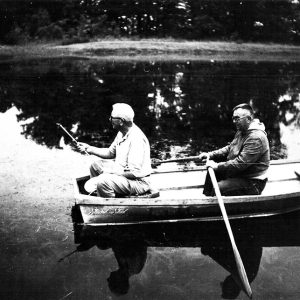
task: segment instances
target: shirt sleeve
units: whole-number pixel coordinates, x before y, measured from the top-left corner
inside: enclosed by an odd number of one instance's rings
[[[209,158],[213,160],[215,159],[219,160],[226,159],[228,154],[230,150],[230,145],[228,145],[224,147],[214,151],[207,153],[209,154]]]
[[[108,149],[111,155],[111,157],[116,157],[116,148],[118,141],[118,135],[117,135],[114,140],[112,144],[110,145],[109,149]]]

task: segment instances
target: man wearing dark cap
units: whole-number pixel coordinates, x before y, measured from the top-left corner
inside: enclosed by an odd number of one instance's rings
[[[123,103],[118,103],[113,105],[113,109],[110,118],[111,125],[118,132],[113,142],[109,148],[99,148],[90,146],[84,143],[79,143],[79,149],[100,157],[102,159],[94,162],[90,167],[90,174],[93,179],[89,180],[85,187],[88,192],[96,190],[99,197],[116,197],[116,195],[139,195],[144,194],[150,191],[150,175],[152,171],[151,167],[150,152],[150,146],[147,138],[138,126],[133,123],[134,116],[134,112],[130,105]],[[108,161],[105,159],[114,159],[114,162]]]
[[[267,170],[269,166],[270,156],[269,144],[265,130],[265,126],[257,119],[254,119],[252,107],[248,103],[243,103],[233,108],[233,115],[232,120],[237,130],[234,139],[229,145],[214,151],[206,153],[201,153],[199,156],[200,160],[207,159],[206,167],[212,167],[215,172],[220,190],[224,196],[249,195],[254,195],[261,194],[267,182]],[[207,173],[203,193],[208,196],[213,196],[214,192],[210,177]]]

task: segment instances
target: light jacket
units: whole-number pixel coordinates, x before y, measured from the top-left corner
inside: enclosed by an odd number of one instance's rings
[[[233,140],[228,146],[222,148],[208,153],[210,158],[217,161],[225,161],[218,163],[217,170],[225,173],[227,177],[242,177],[262,179],[266,178],[266,172],[269,166],[270,156],[269,144],[264,124],[260,123],[258,119],[254,119],[250,124],[248,130],[244,133],[240,131],[237,131]]]

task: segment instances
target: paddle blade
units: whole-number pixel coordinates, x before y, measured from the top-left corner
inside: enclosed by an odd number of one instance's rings
[[[241,279],[242,287],[244,291],[250,299],[251,297],[252,299],[252,290],[250,286],[246,272],[240,255],[236,245],[235,242],[233,246],[233,251],[237,266],[238,273]]]

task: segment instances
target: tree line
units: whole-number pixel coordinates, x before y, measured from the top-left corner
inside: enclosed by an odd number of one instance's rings
[[[299,44],[300,40],[300,7],[299,0],[204,0],[30,0],[1,0],[0,5],[0,43],[5,44],[20,44],[35,41],[43,41],[60,40],[64,44],[78,42],[86,42],[94,39],[111,37],[116,38],[169,38],[191,40],[219,40],[243,42],[269,42]]]

